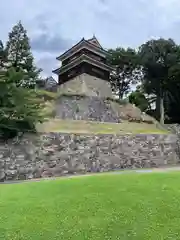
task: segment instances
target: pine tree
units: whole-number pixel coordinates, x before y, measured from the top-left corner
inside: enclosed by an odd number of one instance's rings
[[[43,117],[41,113],[41,110],[44,106],[42,99],[37,98],[37,95],[34,89],[25,88],[22,86],[17,87],[17,83],[21,82],[24,77],[22,70],[17,72],[15,68],[10,68],[7,70],[3,70],[0,67],[0,90],[1,88],[0,95],[0,137],[6,140],[7,139],[14,137],[19,133],[22,133],[30,131],[34,133],[35,129],[36,123],[43,121]]]
[[[20,87],[21,86],[32,88],[34,87],[39,77],[39,74],[41,70],[37,68],[36,67],[34,63],[34,59],[32,54],[28,36],[27,37],[27,32],[24,28],[21,22],[18,22],[18,24],[14,26],[12,30],[9,34],[9,38],[6,45],[6,49],[8,61],[8,66],[9,68],[13,67],[16,71],[17,72],[22,71],[24,76],[24,78],[18,83]]]
[[[35,90],[36,89],[30,89],[30,82],[32,85],[32,79],[31,70],[35,67],[33,66],[28,68],[28,65],[22,65],[26,60],[26,58],[22,59],[18,58],[13,58],[15,55],[13,51],[11,52],[14,54],[10,54],[10,48],[5,49],[1,40],[0,43],[0,138],[6,140],[10,138],[14,137],[20,133],[31,131],[35,131],[35,127],[37,122],[43,122],[43,117],[41,113],[42,108],[44,108],[44,103],[42,99],[39,99]],[[31,56],[24,52],[23,56]],[[25,86],[25,79],[28,84]],[[19,50],[17,56],[19,56]],[[13,46],[12,44],[8,46]]]
[[[0,65],[1,69],[3,67],[5,67],[5,62],[7,61],[7,57],[6,52],[4,48],[3,42],[0,40]]]

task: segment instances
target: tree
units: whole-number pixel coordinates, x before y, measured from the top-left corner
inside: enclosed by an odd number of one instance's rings
[[[168,116],[168,122],[175,123],[180,123],[180,93],[180,61],[177,60],[176,64],[170,68],[169,75],[170,83],[172,83],[168,85],[168,91],[166,91],[166,93],[165,98],[166,96],[165,106],[166,112]],[[180,52],[180,46],[178,46],[179,50]]]
[[[162,124],[164,123],[164,105],[167,100],[167,96],[174,83],[178,82],[176,77],[175,79],[171,71],[180,63],[180,53],[179,48],[172,39],[164,40],[166,39],[160,39],[156,40],[151,40],[142,45],[139,49],[139,56],[141,60],[141,63],[143,67],[144,79],[143,83],[144,87],[146,93],[150,94],[154,94],[157,96],[156,103],[156,107],[158,115]]]
[[[41,114],[41,110],[44,104],[41,100],[37,98],[36,93],[34,89],[24,88],[23,86],[19,86],[18,82],[21,82],[24,77],[22,70],[17,72],[15,68],[10,68],[12,69],[5,70],[1,68],[0,71],[0,90],[1,88],[0,95],[0,136],[5,140],[14,137],[19,133],[23,133],[29,131],[35,131],[35,126],[37,122],[42,122],[43,118]]]
[[[7,56],[6,52],[4,48],[3,42],[0,40],[0,66],[1,68],[5,66],[5,62],[7,61]]]
[[[20,83],[21,86],[33,88],[34,87],[39,76],[39,74],[41,70],[36,68],[35,64],[34,66],[34,61],[33,56],[31,52],[31,49],[28,36],[27,37],[27,32],[23,27],[21,22],[18,23],[18,24],[14,26],[12,30],[9,34],[9,38],[6,45],[7,58],[8,64],[8,68],[12,68],[12,67],[17,71],[15,72],[23,71],[23,78],[21,82]]]
[[[26,59],[30,59],[30,55],[24,53],[20,55],[21,50],[17,49],[17,54],[15,54],[16,48],[10,53],[10,47],[12,44],[7,44],[8,48],[4,48],[2,41],[0,41],[0,99],[0,138],[6,140],[10,138],[14,137],[20,133],[23,133],[29,131],[35,131],[35,127],[37,122],[43,122],[42,110],[40,110],[44,107],[44,103],[42,99],[38,98],[35,89],[30,89],[30,82],[32,85],[32,74],[31,70],[35,69],[34,65],[28,66],[23,63],[27,63]],[[18,56],[14,61],[13,56]],[[22,59],[18,58],[22,55]],[[27,58],[23,57],[27,55]],[[24,84],[27,82],[29,84]]]
[[[147,111],[149,107],[149,103],[148,100],[143,93],[138,90],[137,90],[133,92],[129,95],[129,102],[136,105],[136,106],[140,108],[142,112],[146,112]]]
[[[120,100],[121,99],[122,99],[124,95],[125,94],[129,92],[131,85],[131,84],[135,84],[139,79],[140,73],[138,66],[138,56],[135,50],[134,50],[130,48],[126,49],[122,48],[118,48],[114,49],[110,49],[109,52],[110,54],[108,58],[108,62],[113,66],[114,66],[114,71],[111,73],[110,80],[111,85],[114,92],[118,94]]]

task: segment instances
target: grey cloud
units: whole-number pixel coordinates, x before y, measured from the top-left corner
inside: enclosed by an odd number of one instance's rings
[[[44,53],[52,53],[57,56],[70,47],[84,36],[86,39],[95,33],[102,45],[107,48],[119,46],[126,46],[136,47],[152,37],[152,36],[171,37],[180,42],[179,25],[179,18],[180,0],[130,0],[86,0],[82,1],[64,0],[59,1],[57,0],[52,1],[46,0],[16,0],[16,4],[12,6],[12,0],[6,0],[1,3],[0,25],[1,29],[1,39],[6,41],[8,33],[16,22],[21,19],[28,31],[29,36],[32,40],[32,47],[38,60],[40,54],[43,58]],[[54,60],[42,59],[40,61],[44,69],[54,69],[55,57]],[[63,9],[60,15],[58,9]],[[6,13],[11,11],[11,15]],[[71,39],[75,39],[72,43]]]
[[[32,21],[35,22],[38,29],[44,31],[42,32],[46,32],[50,31],[49,27],[48,26],[49,20],[49,16],[50,12],[48,15],[48,12],[45,12],[38,14],[34,17],[33,15]]]
[[[175,21],[172,25],[171,25],[167,28],[160,31],[160,36],[162,36],[166,38],[172,38],[178,43],[176,44],[180,44],[180,36],[179,32],[180,20]]]
[[[43,74],[47,76],[48,76],[52,75],[52,71],[58,67],[58,65],[57,67],[58,61],[56,60],[56,56],[52,55],[53,56],[47,56],[40,58],[37,62],[37,66],[43,70]],[[60,66],[60,63],[59,64]]]
[[[62,36],[58,35],[54,35],[50,36],[49,33],[48,33],[44,32],[46,33],[41,33],[37,36],[33,37],[31,41],[31,46],[34,51],[41,52],[46,52],[53,53],[53,52],[58,54],[63,51],[64,51],[70,47],[71,47],[72,43],[73,42],[69,39],[63,38]]]
[[[106,4],[107,2],[107,0],[97,0],[101,3]]]

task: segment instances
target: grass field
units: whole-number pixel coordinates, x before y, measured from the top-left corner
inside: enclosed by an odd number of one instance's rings
[[[37,182],[7,185],[0,185],[0,239],[7,240],[66,240],[70,239],[75,240],[85,240],[89,239],[96,240],[112,239],[131,240],[167,240],[171,239],[175,240],[180,239],[180,173],[175,172],[171,173],[157,173],[139,174],[135,173],[127,174],[102,174],[88,177],[66,178],[58,180],[48,180]]]
[[[105,134],[139,134],[144,133],[159,134],[164,134],[168,133],[166,130],[158,129],[155,124],[140,123],[136,123],[125,121],[121,123],[108,123],[98,122],[77,120],[70,120],[52,119],[42,124],[37,125],[37,128],[39,132],[55,132],[78,133],[84,133]]]

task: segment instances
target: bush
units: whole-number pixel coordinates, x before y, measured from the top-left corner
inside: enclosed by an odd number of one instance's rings
[[[0,137],[1,139],[6,141],[15,137],[19,134],[24,134],[26,132],[36,132],[35,125],[32,123],[28,121],[24,120],[11,120],[7,121],[7,119],[3,119],[5,120],[1,120],[0,129]]]

